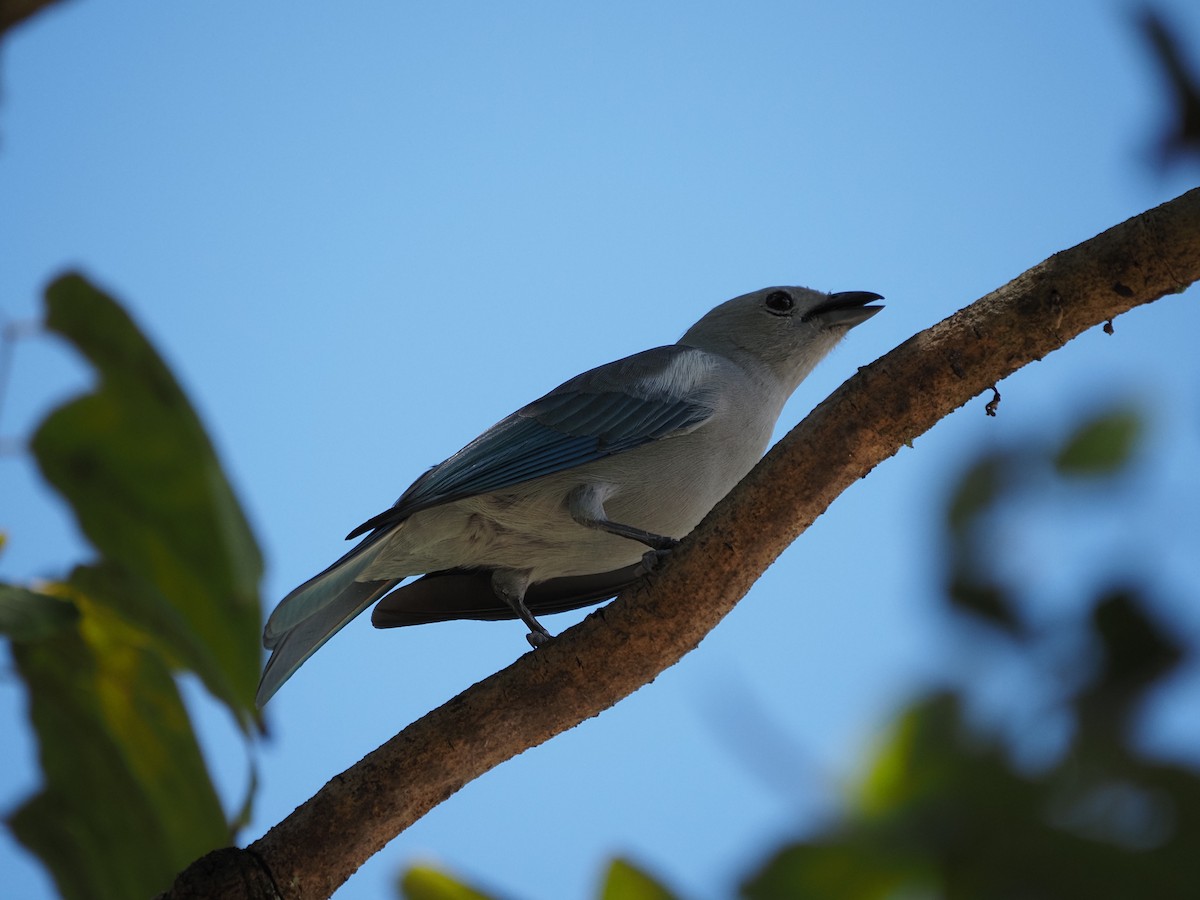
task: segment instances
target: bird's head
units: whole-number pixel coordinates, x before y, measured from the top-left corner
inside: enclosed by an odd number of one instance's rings
[[[767,368],[791,391],[851,328],[867,320],[884,307],[871,303],[883,299],[879,294],[863,291],[826,293],[799,286],[778,286],[766,288],[731,299],[710,311],[684,334],[678,343],[721,354],[742,363],[756,363]]]

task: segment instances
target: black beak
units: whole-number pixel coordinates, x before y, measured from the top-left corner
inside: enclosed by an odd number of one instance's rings
[[[884,299],[880,294],[867,291],[849,291],[829,294],[827,299],[803,315],[802,320],[809,321],[819,317],[826,326],[834,326],[853,327],[869,318],[885,307],[867,305],[875,301]]]

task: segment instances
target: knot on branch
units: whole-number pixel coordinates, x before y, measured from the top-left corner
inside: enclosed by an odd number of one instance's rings
[[[170,889],[157,896],[156,900],[210,900],[215,897],[241,898],[245,900],[284,900],[263,860],[256,853],[240,848],[228,847],[212,851],[194,862],[179,874]]]

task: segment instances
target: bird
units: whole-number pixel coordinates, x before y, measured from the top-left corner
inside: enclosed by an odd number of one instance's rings
[[[536,616],[577,608],[610,598],[654,568],[750,470],[764,454],[786,401],[819,361],[854,327],[880,312],[882,295],[866,291],[823,292],[799,286],[774,286],[738,296],[711,309],[672,344],[649,349],[584,372],[504,418],[452,456],[423,473],[391,507],[356,527],[346,538],[362,540],[336,562],[287,594],[267,619],[262,643],[270,652],[255,699],[260,708],[330,638],[373,603],[372,624],[385,628],[456,619],[522,619],[535,648],[552,637]]]

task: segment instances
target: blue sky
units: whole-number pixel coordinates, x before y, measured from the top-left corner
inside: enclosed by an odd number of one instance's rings
[[[45,282],[75,266],[121,297],[176,370],[210,430],[268,557],[263,596],[268,605],[344,551],[341,536],[494,421],[578,371],[677,337],[709,307],[733,295],[776,283],[884,293],[888,310],[854,332],[800,389],[780,423],[785,430],[858,367],[1048,256],[1195,185],[1197,170],[1161,174],[1147,164],[1165,113],[1156,73],[1132,30],[1129,4],[1104,2],[643,4],[155,3],[81,0],[46,13],[5,38],[0,66],[0,311],[8,322],[36,318]],[[1096,330],[1005,382],[998,419],[972,402],[848,491],[776,565],[697,651],[613,710],[500,767],[444,803],[373,859],[337,897],[381,898],[403,864],[432,859],[513,897],[587,897],[608,856],[628,852],[692,897],[720,897],[765,845],[788,836],[835,802],[895,705],[960,662],[936,618],[936,529],[948,481],[977,450],[1039,432],[1062,433],[1079,414],[1125,398],[1146,404],[1152,418],[1148,485],[1121,521],[1075,521],[1068,541],[1057,531],[1014,539],[1019,566],[1051,590],[1136,567],[1140,550],[1154,548],[1164,594],[1195,596],[1200,403],[1199,311],[1194,290],[1119,318],[1112,338]],[[267,708],[272,737],[254,748],[262,783],[250,840],[404,725],[527,650],[519,624],[457,623],[381,633],[357,621],[309,662]],[[9,533],[0,578],[16,581],[57,575],[87,551],[60,503],[43,489],[26,454],[0,456],[0,527]],[[49,408],[86,384],[67,351],[40,336],[20,343],[0,425],[5,439],[25,437]],[[37,785],[20,690],[0,678],[0,808],[9,809]],[[186,684],[216,775],[230,804],[246,784],[246,759],[225,716]],[[756,739],[739,724],[747,697],[763,707],[804,757],[785,778],[756,774]],[[1200,727],[1182,712],[1200,699],[1200,676],[1191,672],[1163,702],[1150,734],[1165,753],[1200,744]],[[0,869],[15,897],[50,897],[52,886],[8,836],[0,835]],[[1160,5],[1200,49],[1200,9],[1174,1]],[[1175,611],[1180,627],[1200,635],[1195,608]],[[547,620],[558,631],[577,616]]]

